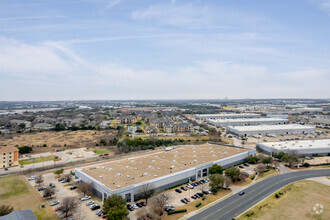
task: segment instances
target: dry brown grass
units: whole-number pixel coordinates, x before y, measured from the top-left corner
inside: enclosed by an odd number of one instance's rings
[[[289,185],[278,191],[277,193],[280,192],[284,194],[279,198],[275,198],[274,194],[248,211],[253,211],[254,213],[252,216],[248,217],[244,214],[237,219],[241,219],[239,220],[250,219],[277,220],[286,219],[290,220],[301,219],[330,219],[330,187],[322,184],[307,180],[303,180]],[[319,215],[314,212],[313,207],[317,204],[322,204],[324,208],[323,209],[323,213]]]
[[[101,131],[83,130],[78,131],[65,131],[55,132],[51,131],[32,133],[17,134],[9,135],[5,135],[0,137],[0,146],[30,146],[34,145],[33,153],[50,152],[54,152],[56,149],[65,147],[70,148],[89,147],[93,147],[102,139],[108,140],[115,135],[115,131],[109,130]],[[41,146],[47,143],[47,147],[43,147]]]
[[[26,209],[31,208],[39,220],[48,220],[59,219],[53,210],[49,205],[42,197],[37,190],[33,189],[32,187],[23,176],[11,176],[7,177],[0,178],[0,183],[1,187],[0,194],[1,199],[0,200],[0,205],[5,204],[11,206],[16,210],[22,210]],[[40,207],[43,202],[47,206],[42,209]]]

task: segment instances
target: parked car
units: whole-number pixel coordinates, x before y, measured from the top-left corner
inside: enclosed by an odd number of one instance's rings
[[[197,199],[197,197],[193,195],[193,196],[190,197],[193,199]]]
[[[126,205],[128,206],[126,206],[129,211],[133,211],[134,209],[134,207],[132,205],[128,204]]]
[[[91,199],[91,196],[85,196],[81,198],[81,201],[85,201]]]
[[[140,208],[135,204],[134,204],[131,206],[135,209],[136,209]]]
[[[65,178],[63,179],[59,182],[64,183],[68,182],[68,179]]]
[[[183,198],[188,202],[189,202],[191,201],[187,198]]]
[[[63,207],[64,206],[59,206],[55,208],[55,211],[60,211]]]
[[[152,219],[152,215],[149,213],[146,214],[147,218]]]
[[[54,188],[55,186],[55,184],[54,183],[50,183],[49,186],[49,187]]]
[[[207,183],[210,181],[205,178],[204,181]]]
[[[95,201],[88,201],[87,203],[86,201],[86,206],[90,206],[95,203],[93,202]]]
[[[61,177],[63,178],[58,178],[58,182],[60,182],[64,180],[66,178]]]
[[[178,193],[182,193],[182,190],[178,189],[176,189],[174,190]]]
[[[142,206],[146,206],[146,203],[142,201],[143,202],[140,202],[141,207]]]
[[[201,184],[199,182],[195,182],[196,185],[197,183],[196,187],[197,186]]]
[[[186,186],[191,189],[195,188],[194,187],[193,185],[189,184],[186,185]]]
[[[184,199],[181,199],[180,201],[185,204],[189,203]]]
[[[200,192],[196,193],[198,196],[203,197],[203,193],[198,193]]]
[[[209,181],[211,180],[207,177],[207,178],[204,179],[208,181]]]
[[[49,204],[52,206],[58,205],[59,203],[59,201],[57,200],[53,201]]]
[[[77,189],[77,186],[74,186],[70,187],[70,190],[74,190]]]
[[[103,210],[98,210],[97,212],[96,210],[96,215],[100,216],[103,215]]]
[[[166,205],[164,210],[167,212],[175,210],[175,207],[173,205],[169,204],[167,205]]]
[[[244,163],[243,165],[249,167],[249,164],[248,163]]]
[[[142,206],[140,203],[136,203],[136,204],[140,209]]]
[[[245,193],[246,192],[243,191],[239,192],[239,195],[244,195]]]
[[[74,220],[74,217],[72,216],[68,217],[67,216],[66,220]]]
[[[36,179],[36,176],[30,176],[32,177],[28,178],[28,181],[31,181]]]
[[[183,187],[179,187],[183,190],[186,191],[188,190],[186,188],[182,186]]]
[[[92,208],[90,209],[93,211],[98,210],[96,209],[100,209],[100,207],[101,206],[97,205]]]
[[[39,190],[37,191],[42,191],[46,189],[46,187],[41,187],[37,189]]]
[[[245,168],[241,165],[237,166],[240,168]]]
[[[197,198],[202,198],[196,193],[194,196]]]

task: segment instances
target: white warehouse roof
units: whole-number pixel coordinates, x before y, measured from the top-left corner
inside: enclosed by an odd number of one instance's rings
[[[295,150],[299,150],[303,148],[311,149],[316,148],[326,148],[330,149],[330,139],[322,139],[320,140],[311,140],[293,141],[279,142],[275,142],[261,143],[264,145],[278,150],[285,149]]]
[[[315,129],[315,127],[311,126],[296,124],[287,124],[283,125],[265,125],[247,126],[229,126],[229,128],[239,131],[266,131],[281,130],[285,130],[304,129]]]

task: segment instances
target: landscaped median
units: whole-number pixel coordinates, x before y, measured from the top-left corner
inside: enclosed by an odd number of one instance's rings
[[[330,186],[308,180],[303,180],[288,185],[270,196],[266,199],[247,211],[237,218],[238,220],[253,219],[266,219],[264,220],[273,219],[330,219]]]

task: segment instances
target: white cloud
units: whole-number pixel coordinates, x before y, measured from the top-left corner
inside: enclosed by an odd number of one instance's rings
[[[8,39],[0,38],[0,73],[1,79],[14,78],[15,84],[22,82],[41,85],[47,84],[47,89],[53,89],[64,86],[82,90],[75,98],[82,98],[86,97],[98,99],[101,92],[103,98],[125,99],[180,98],[220,98],[224,97],[237,98],[244,98],[251,97],[255,98],[296,97],[325,97],[330,93],[328,85],[330,85],[329,72],[325,70],[312,68],[284,73],[272,74],[265,66],[233,62],[214,60],[201,61],[190,65],[159,70],[155,69],[137,70],[118,62],[94,63],[89,60],[78,55],[74,50],[55,42],[49,42],[33,45]],[[26,98],[48,94],[45,89],[36,87],[37,94],[29,94],[27,89],[25,94]],[[53,95],[58,99],[68,99],[56,91]],[[0,99],[7,100],[8,96],[1,92]],[[61,92],[70,94],[70,89]]]
[[[321,9],[329,13],[330,15],[330,0],[312,0],[312,2],[316,3]]]

